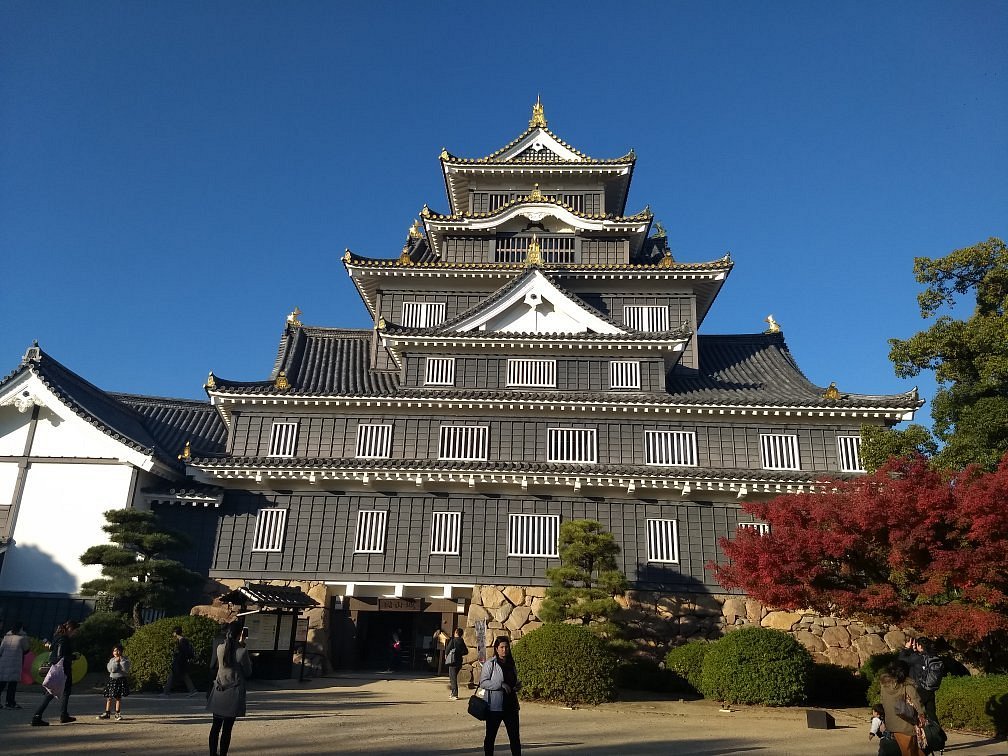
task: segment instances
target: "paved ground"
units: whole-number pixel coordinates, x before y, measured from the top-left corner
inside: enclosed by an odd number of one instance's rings
[[[309,682],[255,683],[249,694],[249,716],[236,724],[230,753],[278,756],[332,753],[427,756],[481,753],[483,725],[465,714],[465,701],[448,702],[445,680],[375,675],[329,677]],[[588,754],[600,756],[728,756],[732,754],[843,756],[874,756],[877,750],[867,739],[868,709],[833,710],[837,730],[807,730],[803,709],[748,708],[722,714],[715,703],[639,699],[574,710],[523,702],[521,717],[524,753],[533,756]],[[0,711],[0,754],[141,754],[153,756],[207,753],[209,722],[202,697],[188,698],[182,693],[166,699],[141,693],[125,698],[123,722],[94,720],[105,704],[97,692],[74,693],[70,712],[78,717],[78,722],[59,726],[57,701],[49,706],[50,728],[30,728],[31,710],[40,699],[38,686],[18,692],[23,711]],[[952,756],[1008,755],[1006,743],[953,732],[946,753]],[[498,740],[497,754],[508,754],[503,727]]]

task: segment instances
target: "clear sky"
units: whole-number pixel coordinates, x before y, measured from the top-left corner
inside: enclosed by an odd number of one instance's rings
[[[651,206],[680,262],[710,261],[730,250],[737,264],[700,332],[760,332],[773,312],[799,364],[813,382],[871,394],[933,388],[929,379],[897,380],[888,359],[888,337],[907,337],[924,326],[915,305],[914,256],[936,257],[1008,230],[1008,2],[508,2],[485,11],[472,2],[0,2],[0,368],[12,371],[31,340],[89,380],[107,390],[198,398],[208,371],[237,381],[267,378],[286,313],[300,305],[305,324],[367,328],[367,314],[340,261],[345,247],[367,256],[397,257],[410,224],[425,202],[436,212],[448,209],[437,156],[443,147],[466,158],[486,155],[523,132],[538,93],[553,132],[591,156],[616,157],[633,147],[638,155],[628,212]]]

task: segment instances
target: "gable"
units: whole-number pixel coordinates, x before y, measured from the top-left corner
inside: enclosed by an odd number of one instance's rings
[[[495,158],[495,162],[584,162],[584,157],[562,143],[548,131],[542,128],[535,128],[507,150]]]

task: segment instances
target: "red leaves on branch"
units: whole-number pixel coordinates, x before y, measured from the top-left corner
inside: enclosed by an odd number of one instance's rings
[[[741,589],[767,605],[783,609],[809,608],[821,613],[916,628],[920,632],[966,643],[978,643],[997,631],[1008,630],[1008,454],[992,474],[972,467],[956,475],[931,469],[923,457],[892,460],[873,474],[848,481],[831,482],[823,492],[781,496],[767,502],[746,502],[742,508],[772,526],[765,536],[744,528],[731,539],[720,539],[728,563],[707,565],[724,588]]]

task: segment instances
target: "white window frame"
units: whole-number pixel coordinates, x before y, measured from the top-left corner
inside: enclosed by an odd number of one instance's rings
[[[425,385],[454,386],[455,380],[455,358],[451,357],[431,357],[429,356],[425,358],[425,377],[424,381]]]
[[[388,514],[387,510],[358,510],[354,553],[384,553],[386,539]]]
[[[760,448],[761,464],[763,469],[778,470],[801,470],[801,463],[798,436],[794,434],[788,434],[760,433]]]
[[[508,557],[534,557],[557,558],[560,523],[560,516],[547,514],[509,514],[508,531]]]
[[[556,388],[556,359],[528,358],[507,358],[506,387]]]
[[[597,463],[597,430],[592,428],[548,428],[547,458],[549,463],[592,464]]]
[[[445,511],[434,511],[432,518],[430,553],[434,555],[458,555],[460,551],[461,521],[461,512]]]
[[[645,332],[663,332],[669,330],[669,309],[667,305],[624,305],[624,326],[635,330]]]
[[[280,508],[262,508],[257,511],[255,528],[251,552],[282,552],[285,535],[287,510]]]
[[[610,383],[611,390],[639,390],[641,386],[641,365],[639,360],[614,360],[609,363]]]
[[[753,530],[760,535],[767,535],[770,531],[770,527],[769,523],[749,522],[740,522],[736,525],[738,530],[747,529]]]
[[[457,425],[441,425],[439,435],[438,458],[442,460],[487,460],[489,430],[487,426]]]
[[[647,563],[678,563],[680,559],[678,529],[678,521],[674,519],[661,519],[655,518],[646,520],[647,538]]]
[[[299,422],[273,421],[271,429],[268,457],[293,457],[296,452]]]
[[[843,472],[865,472],[860,453],[862,441],[860,436],[846,435],[837,437],[837,442],[839,469]]]
[[[356,458],[363,459],[378,459],[390,457],[393,425],[388,423],[361,423],[357,425],[356,446]]]
[[[645,464],[651,466],[698,466],[696,435],[696,431],[668,430],[651,430],[644,433],[645,456]]]
[[[445,321],[445,303],[432,302],[404,301],[402,320],[403,326],[409,328],[431,328]]]

